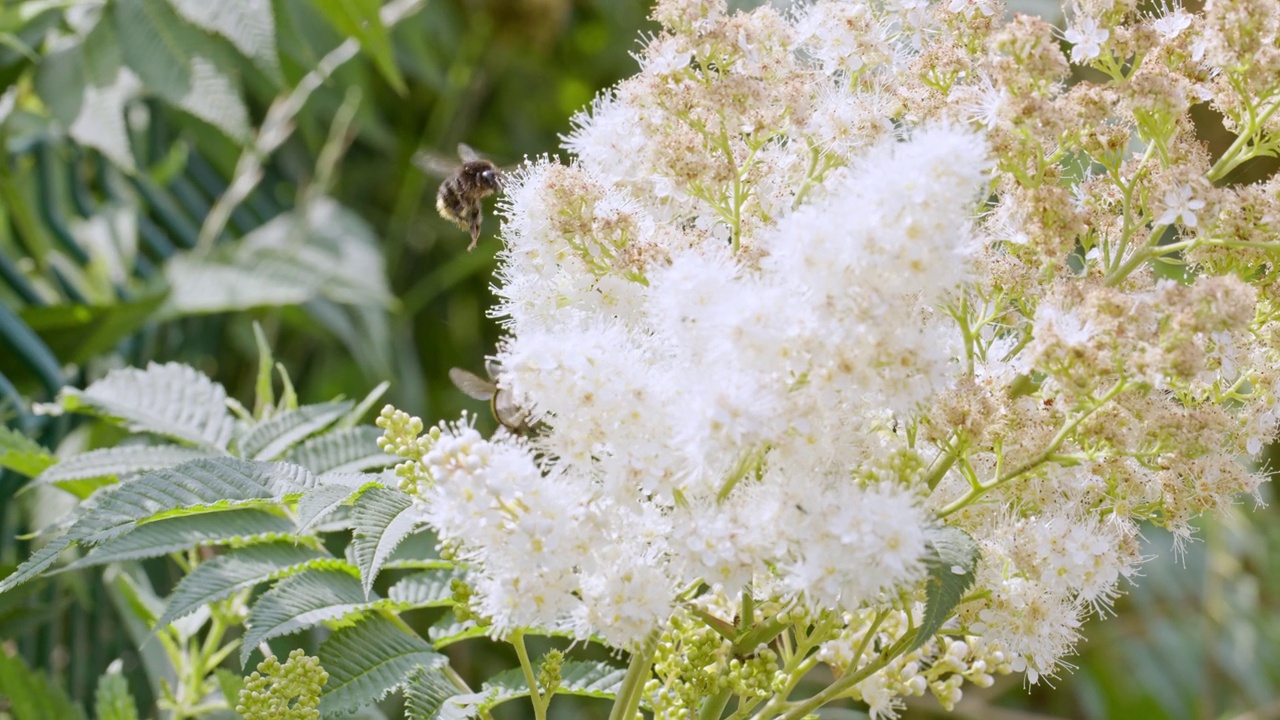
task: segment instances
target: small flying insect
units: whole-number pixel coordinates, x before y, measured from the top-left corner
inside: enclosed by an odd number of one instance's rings
[[[530,422],[530,413],[516,403],[510,391],[498,387],[494,379],[501,371],[500,365],[495,361],[486,358],[486,372],[488,379],[482,378],[475,374],[457,367],[450,369],[449,376],[454,385],[465,394],[475,399],[488,401],[493,415],[497,421],[511,432],[518,435],[526,435],[535,423]]]
[[[483,216],[482,200],[502,189],[503,173],[494,163],[481,157],[470,146],[460,143],[457,150],[462,165],[420,152],[414,156],[415,163],[426,172],[445,176],[437,192],[436,208],[440,215],[471,235],[471,242],[467,250],[472,251],[478,242]]]

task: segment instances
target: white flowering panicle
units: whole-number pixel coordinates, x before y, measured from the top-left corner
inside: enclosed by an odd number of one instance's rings
[[[470,570],[473,608],[500,635],[529,626],[601,638],[653,665],[644,697],[659,716],[680,717],[728,692],[758,717],[797,717],[838,696],[862,698],[876,716],[892,716],[903,697],[930,692],[951,708],[965,683],[989,684],[994,673],[1054,674],[1088,614],[1104,613],[1139,565],[1138,522],[1153,522],[1188,538],[1193,518],[1254,492],[1262,478],[1239,462],[1275,437],[1280,409],[1280,294],[1273,279],[1280,250],[1280,180],[1234,184],[1232,171],[1280,138],[1280,23],[1262,0],[1211,0],[1201,14],[1173,5],[1145,15],[1132,0],[1082,0],[1068,8],[1066,28],[1007,12],[995,2],[819,2],[730,14],[721,0],[660,0],[653,14],[664,29],[646,42],[638,74],[599,97],[564,141],[573,159],[530,161],[505,186],[495,315],[505,324],[497,382],[536,423],[527,438],[501,430],[486,440],[467,422],[422,431],[390,412],[386,446],[410,460],[399,470],[424,519]],[[1197,138],[1188,110],[1206,101],[1242,139],[1216,159]],[[971,579],[948,607],[946,635],[915,637],[947,572]],[[790,692],[816,661],[838,670],[829,696],[793,702]],[[973,551],[951,562],[937,537],[969,538]],[[774,650],[811,655],[809,663],[783,663]]]

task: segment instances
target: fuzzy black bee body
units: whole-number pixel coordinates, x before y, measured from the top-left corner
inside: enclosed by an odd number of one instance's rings
[[[441,183],[437,195],[436,207],[441,216],[471,234],[471,243],[466,250],[472,251],[477,244],[483,218],[482,200],[500,190],[502,186],[502,172],[490,161],[478,157],[465,145],[458,148],[464,162]]]

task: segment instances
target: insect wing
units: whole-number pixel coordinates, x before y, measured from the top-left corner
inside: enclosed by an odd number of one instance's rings
[[[450,369],[449,376],[454,385],[465,394],[474,399],[487,401],[492,399],[497,389],[494,384],[468,371],[456,367]]]

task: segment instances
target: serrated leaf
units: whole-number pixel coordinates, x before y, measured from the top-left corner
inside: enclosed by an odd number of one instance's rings
[[[614,698],[626,672],[625,668],[619,668],[602,662],[586,661],[569,661],[562,664],[561,681],[556,693],[583,697],[604,698]],[[490,708],[512,699],[528,696],[530,692],[522,670],[516,669],[500,673],[484,683],[479,694],[487,697],[482,706]]]
[[[413,509],[412,502],[404,493],[380,487],[374,487],[365,491],[356,502],[351,513],[354,551],[366,593],[371,591],[373,583],[386,561],[401,541],[411,534],[420,522],[420,514]]]
[[[416,608],[453,605],[452,580],[464,577],[464,573],[457,570],[433,570],[414,574],[401,579],[388,589],[388,598],[399,605]]]
[[[92,414],[116,420],[125,427],[136,432],[148,432],[199,446],[225,451],[234,428],[233,419],[225,409],[226,393],[222,386],[190,367],[177,363],[158,364],[152,363],[144,370],[128,368],[113,371],[84,390],[66,389],[58,396],[62,405],[67,410]]]
[[[54,564],[59,556],[75,543],[65,535],[54,539],[33,553],[19,565],[17,569],[0,581],[0,593],[3,593],[36,577]]]
[[[316,473],[333,472],[359,472],[387,467],[400,462],[400,458],[385,453],[377,446],[377,439],[383,434],[377,427],[361,426],[334,430],[308,440],[288,452],[283,459],[304,466]]]
[[[81,507],[81,514],[67,533],[74,542],[100,543],[131,530],[138,522],[164,514],[191,514],[254,504],[274,504],[299,494],[314,485],[315,476],[299,466],[282,463],[257,463],[227,457],[194,460],[177,466],[148,473],[136,479],[106,488],[95,495]]]
[[[207,0],[169,0],[175,9],[186,20],[196,26],[226,37],[243,55],[252,60],[263,70],[274,78],[278,78],[281,72],[275,44],[275,20],[270,0],[239,0],[229,3],[212,3]]]
[[[218,456],[208,451],[173,445],[134,445],[93,450],[69,457],[55,464],[37,476],[34,482],[38,484],[50,484],[104,477],[122,477],[142,472],[161,469],[197,459]]]
[[[263,582],[293,574],[307,568],[340,567],[346,564],[320,551],[288,542],[256,545],[232,551],[200,565],[180,581],[169,599],[165,613],[157,623],[157,629],[207,604],[226,599],[238,591],[253,587]]]
[[[402,684],[418,665],[430,668],[444,664],[448,660],[433,650],[430,644],[418,636],[407,633],[389,619],[373,615],[354,625],[337,631],[322,644],[318,653],[322,667],[330,674],[321,699],[320,711],[323,717],[349,713],[377,701]]]
[[[128,688],[128,682],[121,673],[109,671],[100,676],[95,692],[94,704],[95,710],[95,720],[138,720],[138,713],[136,703]]]
[[[79,705],[73,701],[59,685],[51,681],[42,673],[30,669],[19,655],[10,656],[5,648],[0,647],[0,696],[8,699],[7,711],[14,720],[43,720],[56,718],[62,720],[84,719],[84,714]]]
[[[435,720],[444,702],[461,692],[448,678],[441,668],[430,668],[418,666],[409,676],[404,684],[405,712],[406,720]]]
[[[967,591],[975,582],[977,564],[980,557],[980,549],[976,541],[964,531],[950,526],[929,527],[926,531],[927,552],[924,560],[927,571],[925,612],[908,652],[917,649],[941,629]]]
[[[292,537],[297,528],[291,521],[272,513],[254,509],[238,509],[162,519],[140,525],[131,531],[95,547],[81,559],[67,567],[72,568],[159,556],[201,546],[256,542]]]
[[[373,604],[364,594],[358,577],[340,570],[315,570],[300,573],[286,578],[262,595],[253,606],[249,615],[241,649],[240,661],[243,666],[257,645],[273,638],[294,633],[326,621],[342,619],[353,613],[372,608]]]
[[[161,0],[115,0],[108,9],[119,39],[124,62],[143,82],[147,88],[171,103],[212,124],[234,139],[243,141],[248,135],[248,114],[241,99],[238,86],[230,72],[223,51],[216,40],[179,17],[172,7]]]
[[[335,422],[353,406],[348,400],[321,404],[309,405],[280,413],[249,428],[236,442],[240,456],[259,460],[275,459],[293,446]]]
[[[357,493],[357,489],[341,485],[320,485],[304,493],[298,501],[297,518],[299,525],[299,532],[305,532],[310,529],[312,525],[322,519]]]
[[[57,463],[57,459],[44,448],[33,440],[15,429],[0,426],[0,468],[5,468],[29,477],[37,476],[47,468]]]
[[[460,641],[480,637],[485,637],[489,632],[489,627],[478,625],[473,619],[462,622],[458,621],[454,613],[449,611],[428,629],[428,636],[432,644],[437,650]]]

